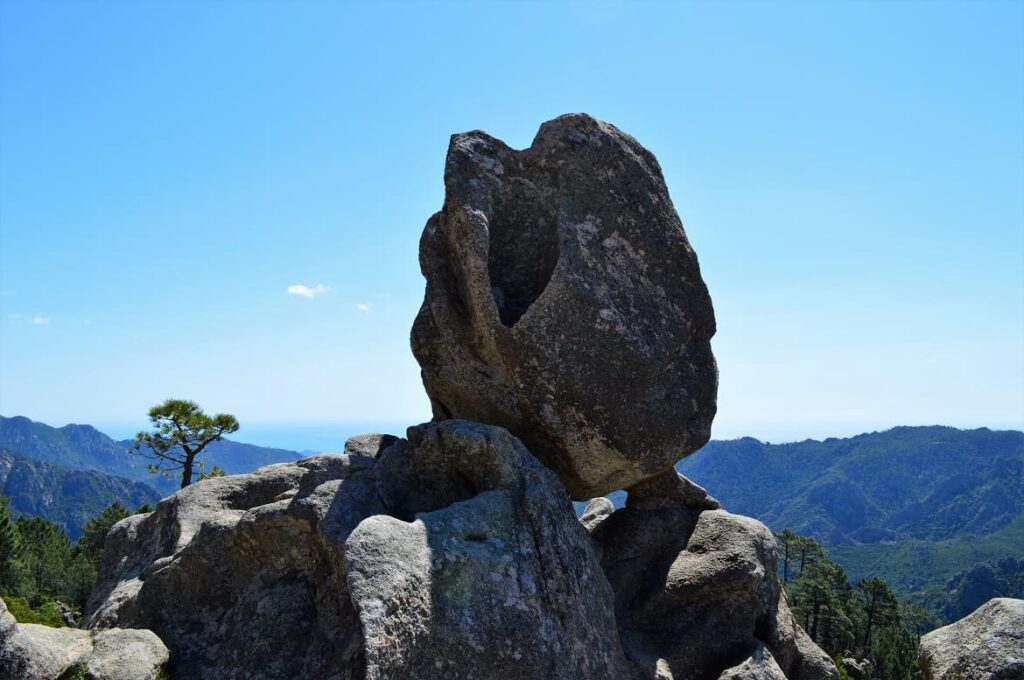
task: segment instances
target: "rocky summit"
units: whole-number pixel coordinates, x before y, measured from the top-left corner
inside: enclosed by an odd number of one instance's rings
[[[778,581],[774,537],[762,523],[729,513],[702,488],[676,473],[672,464],[707,441],[715,408],[717,373],[709,342],[716,328],[710,298],[654,156],[619,129],[582,114],[545,122],[530,149],[515,151],[480,131],[453,136],[447,160],[445,206],[428,222],[420,249],[427,294],[411,335],[436,420],[410,428],[404,438],[371,434],[349,440],[343,453],[264,467],[250,474],[206,479],[164,498],[150,514],[132,516],[115,525],[106,538],[101,573],[76,644],[101,649],[100,638],[126,628],[167,645],[170,677],[194,680],[581,680],[599,678],[634,680],[837,680],[838,668],[797,626]],[[48,659],[49,645],[18,643],[19,671],[0,680],[57,678]],[[607,499],[594,498],[579,522],[571,502],[620,488],[628,489],[627,506],[617,511]],[[0,639],[0,655],[16,649]]]
[[[655,157],[632,137],[604,122],[583,114],[563,116],[543,124],[530,147],[519,152],[479,130],[452,136],[445,165],[445,206],[427,222],[420,245],[420,264],[427,282],[424,302],[412,328],[412,344],[436,418],[468,418],[505,427],[557,474],[575,498],[582,500],[630,486],[663,471],[707,442],[716,408],[717,368],[709,345],[716,326],[711,300]]]

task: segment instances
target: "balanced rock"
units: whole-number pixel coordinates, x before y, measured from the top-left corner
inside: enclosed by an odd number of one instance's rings
[[[634,499],[632,491],[625,506],[598,523],[591,533],[602,549],[602,565],[615,593],[616,616],[626,656],[637,666],[639,677],[659,680],[689,678],[827,680],[839,678],[834,662],[798,627],[787,606],[776,572],[776,546],[771,532],[759,521],[706,507],[711,504],[683,478],[678,479],[676,503],[649,504],[648,498]]]
[[[589,536],[576,520],[567,493],[555,477],[504,429],[460,421],[448,421],[410,428],[407,440],[356,439],[345,450],[380,451],[379,441],[394,441],[374,458],[353,453],[269,466],[250,474],[203,480],[162,500],[151,514],[123,519],[108,534],[99,585],[86,614],[89,627],[130,626],[155,630],[170,648],[174,676],[197,679],[305,679],[621,677],[626,666],[613,617],[612,594]]]
[[[518,152],[479,130],[452,136],[445,169],[446,196],[443,209],[428,220],[420,244],[420,265],[427,282],[425,298],[412,330],[412,345],[436,419],[469,419],[506,427],[560,477],[575,499],[586,499],[632,485],[665,470],[707,442],[716,408],[717,370],[709,342],[716,329],[710,297],[654,156],[631,137],[613,126],[582,114],[563,116],[542,125],[530,148]]]
[[[81,678],[85,680],[156,680],[168,660],[168,651],[159,638],[149,630],[114,629],[99,631],[91,631],[74,628],[56,628],[35,624],[17,624],[8,611],[4,602],[0,599],[0,680],[64,680],[68,678]]]
[[[920,641],[918,663],[926,680],[1018,680],[1024,677],[1024,600],[995,597],[961,620],[926,634]]]

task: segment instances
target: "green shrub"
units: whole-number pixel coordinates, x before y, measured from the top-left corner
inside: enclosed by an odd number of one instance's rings
[[[52,627],[65,627],[60,608],[53,601],[44,601],[37,609],[33,609],[25,598],[17,597],[2,597],[9,611],[17,622],[22,623],[40,624]]]

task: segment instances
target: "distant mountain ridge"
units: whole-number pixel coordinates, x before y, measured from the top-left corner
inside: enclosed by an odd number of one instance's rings
[[[57,428],[21,416],[9,417],[0,416],[0,446],[32,459],[55,465],[83,470],[95,470],[150,484],[165,495],[178,488],[179,482],[149,473],[146,467],[148,461],[142,457],[129,455],[128,451],[134,443],[133,439],[116,441],[90,425],[72,424]],[[223,440],[210,445],[206,458],[208,467],[216,465],[230,474],[250,471],[269,464],[297,460],[303,456],[299,453],[283,449],[265,447],[228,440]]]
[[[8,449],[0,448],[0,494],[10,499],[10,508],[15,515],[38,516],[50,520],[65,530],[74,541],[81,536],[83,525],[112,503],[119,502],[131,511],[145,504],[155,504],[162,496],[147,484],[93,470],[82,470],[53,465],[29,458]]]
[[[944,426],[904,427],[847,438],[770,445],[751,438],[712,442],[677,465],[678,470],[706,488],[733,512],[755,516],[774,528],[788,528],[832,544],[870,544],[909,539],[936,540],[995,532],[1024,512],[1024,431],[962,430]]]

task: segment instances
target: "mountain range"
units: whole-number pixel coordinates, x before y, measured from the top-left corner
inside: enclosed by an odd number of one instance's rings
[[[146,483],[166,495],[177,489],[180,482],[150,473],[147,469],[148,459],[128,453],[135,441],[130,439],[118,442],[89,425],[71,424],[56,428],[22,416],[10,417],[0,416],[0,446],[36,460],[69,468],[99,471]],[[210,445],[205,454],[208,467],[218,466],[229,474],[247,472],[269,464],[296,460],[302,457],[301,453],[283,449],[263,447],[224,439]]]
[[[17,515],[40,516],[59,524],[74,541],[79,537],[83,524],[113,502],[119,502],[131,511],[146,503],[153,503],[179,488],[180,481],[151,473],[146,469],[147,459],[127,453],[134,443],[130,440],[116,441],[89,425],[72,424],[57,428],[20,416],[0,417],[0,494],[11,499],[10,509]],[[208,468],[217,465],[229,474],[245,472],[273,463],[298,460],[304,455],[293,451],[224,440],[211,444],[206,455]]]
[[[787,528],[820,541],[854,580],[880,574],[899,593],[913,596],[938,610],[948,610],[985,592],[1008,595],[1024,586],[1024,517],[1024,432],[930,426],[903,427],[851,437],[772,444],[749,438],[713,442],[676,464],[679,471],[709,490],[729,511],[756,517],[778,532]],[[16,513],[48,517],[76,536],[82,523],[115,499],[132,508],[174,491],[178,482],[148,473],[145,459],[127,454],[133,440],[116,441],[88,425],[67,425],[58,429],[23,417],[0,418],[0,492],[10,497]],[[210,446],[208,462],[230,473],[246,472],[268,464],[295,460],[309,454],[224,440]],[[609,495],[618,507],[626,500],[622,491]]]
[[[57,524],[74,540],[79,539],[84,524],[114,502],[118,502],[133,511],[145,504],[155,504],[162,496],[152,487],[143,483],[93,470],[82,470],[53,465],[29,458],[5,448],[0,448],[0,494],[11,500],[10,507],[16,515],[41,516]]]

